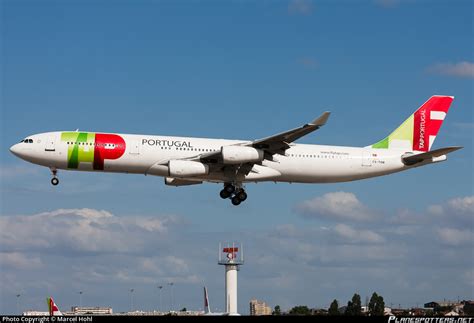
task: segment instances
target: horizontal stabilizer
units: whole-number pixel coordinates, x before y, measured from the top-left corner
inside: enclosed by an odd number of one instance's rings
[[[447,147],[434,150],[424,153],[412,155],[402,156],[402,160],[405,165],[409,166],[428,160],[432,161],[433,159],[434,158],[442,156],[452,152],[464,148],[459,146],[455,146],[453,147]]]

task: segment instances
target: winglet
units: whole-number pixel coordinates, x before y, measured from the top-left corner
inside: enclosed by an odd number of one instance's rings
[[[325,125],[330,115],[330,113],[331,112],[327,111],[320,116],[316,119],[309,123],[311,125],[321,126]]]

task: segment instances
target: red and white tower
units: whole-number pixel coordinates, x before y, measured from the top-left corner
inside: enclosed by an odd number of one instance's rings
[[[244,265],[243,250],[241,243],[229,243],[223,244],[219,243],[219,256],[218,265],[225,265],[225,310],[228,315],[239,315],[237,311],[237,273],[239,270],[240,265]]]

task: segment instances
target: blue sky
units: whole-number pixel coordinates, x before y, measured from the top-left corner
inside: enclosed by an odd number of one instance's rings
[[[84,290],[84,304],[112,306],[117,312],[130,309],[129,288],[135,288],[135,303],[148,310],[158,306],[157,285],[175,281],[175,305],[196,309],[202,307],[202,284],[208,285],[212,306],[223,310],[224,272],[215,262],[218,241],[239,239],[246,247],[247,262],[239,274],[239,310],[248,314],[248,302],[253,296],[286,309],[294,305],[327,306],[335,298],[345,305],[355,291],[364,297],[376,290],[389,303],[410,306],[436,299],[473,298],[473,218],[474,214],[473,115],[474,56],[473,7],[472,1],[407,1],[387,0],[365,1],[137,1],[5,1],[0,2],[1,16],[1,189],[0,266],[1,272],[0,313],[16,310],[16,294],[21,293],[21,308],[44,309],[44,298],[52,293],[63,308],[78,304],[78,290]],[[434,146],[462,145],[466,148],[449,156],[448,162],[386,177],[357,182],[325,185],[249,184],[249,199],[237,209],[217,196],[221,187],[213,184],[180,188],[165,187],[161,178],[124,175],[60,172],[61,185],[52,188],[48,170],[14,158],[7,148],[29,134],[49,131],[78,129],[105,132],[160,134],[201,137],[256,139],[297,126],[330,109],[332,115],[327,126],[299,141],[306,143],[363,146],[376,142],[387,135],[432,94],[454,95],[455,101]],[[335,199],[354,211],[352,218],[343,216],[345,209],[330,207]],[[163,303],[169,301],[169,290],[164,290]],[[371,214],[367,221],[356,214]]]

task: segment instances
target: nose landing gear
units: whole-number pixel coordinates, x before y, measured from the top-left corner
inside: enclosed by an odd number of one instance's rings
[[[58,185],[59,183],[59,179],[57,177],[57,169],[53,168],[51,168],[51,170],[53,177],[51,180],[51,184],[54,186]]]
[[[237,206],[247,199],[247,194],[242,186],[240,185],[239,184],[235,186],[233,184],[227,183],[229,184],[225,184],[224,188],[220,191],[220,197],[224,199],[230,198],[233,205]]]

